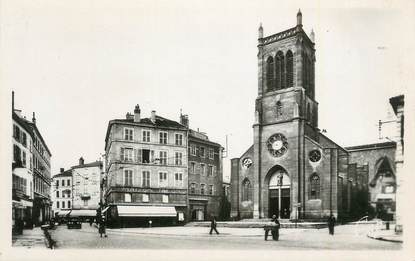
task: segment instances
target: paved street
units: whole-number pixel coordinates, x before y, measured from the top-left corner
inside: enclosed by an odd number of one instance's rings
[[[333,237],[329,235],[327,229],[281,229],[280,234],[280,241],[264,240],[263,228],[234,228],[218,227],[220,235],[208,235],[209,229],[205,227],[180,227],[146,228],[108,229],[108,238],[100,238],[96,227],[84,223],[81,230],[73,229],[69,230],[63,225],[51,231],[52,238],[57,241],[57,249],[84,248],[157,249],[249,249],[253,250],[262,249],[277,250],[275,249],[294,250],[300,249],[309,250],[329,249],[344,250],[400,250],[403,244],[376,240],[367,237],[368,231],[374,227],[369,225],[357,225],[337,226]]]

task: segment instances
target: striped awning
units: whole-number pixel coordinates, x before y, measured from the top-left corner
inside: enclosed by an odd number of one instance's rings
[[[118,214],[121,217],[176,217],[177,213],[174,206],[117,206]]]
[[[68,215],[71,211],[69,210],[62,210],[58,211],[56,215],[60,217],[63,217]]]

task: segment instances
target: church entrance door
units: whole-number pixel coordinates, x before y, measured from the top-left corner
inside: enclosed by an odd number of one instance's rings
[[[287,174],[283,170],[278,170],[271,176],[269,184],[269,207],[268,216],[271,217],[275,215],[279,218],[285,219],[290,217],[290,189],[291,185],[290,180]]]

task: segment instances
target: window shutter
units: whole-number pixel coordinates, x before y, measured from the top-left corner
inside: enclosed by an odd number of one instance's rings
[[[142,149],[138,149],[137,152],[137,162],[140,163],[142,162]]]
[[[124,148],[121,148],[120,151],[120,160],[124,161]]]
[[[154,161],[154,150],[151,150],[150,153],[150,163],[153,163]]]

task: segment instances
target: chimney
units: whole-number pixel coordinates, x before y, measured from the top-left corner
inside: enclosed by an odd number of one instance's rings
[[[129,112],[126,113],[126,118],[127,120],[132,119],[134,119],[134,116]]]
[[[64,172],[64,168],[60,168],[60,173],[63,173]]]
[[[84,160],[82,156],[79,160],[79,165],[84,165]]]
[[[139,106],[138,103],[135,107],[134,112],[134,122],[140,122],[141,118],[140,120],[140,113],[141,111]]]
[[[181,114],[180,117],[180,123],[188,128],[189,126],[189,122],[188,115],[185,115]]]
[[[156,112],[154,109],[151,113],[151,120],[154,125],[156,121]]]
[[[32,120],[33,124],[36,124],[35,112],[33,112]]]

